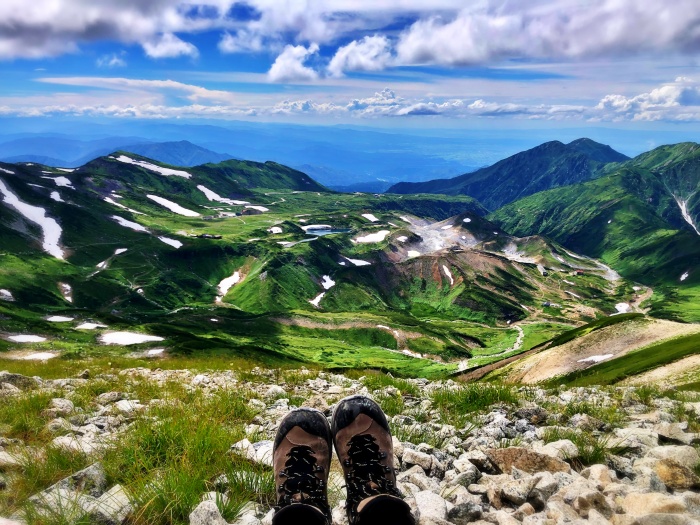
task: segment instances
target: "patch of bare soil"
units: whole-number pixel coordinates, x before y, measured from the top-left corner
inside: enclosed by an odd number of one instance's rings
[[[506,369],[503,377],[511,382],[536,383],[592,366],[600,362],[612,359],[657,342],[687,334],[700,332],[700,325],[691,325],[662,320],[646,319],[638,319],[600,329],[563,345],[534,354],[512,364]]]
[[[700,374],[700,355],[692,355],[675,362],[662,366],[639,375],[624,381],[623,385],[636,385],[661,384],[670,386],[679,385],[695,380]]]

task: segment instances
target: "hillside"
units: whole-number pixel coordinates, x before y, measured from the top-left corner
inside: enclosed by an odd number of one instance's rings
[[[595,177],[607,163],[626,161],[628,158],[609,147],[595,142],[589,139],[579,139],[567,144],[556,141],[548,142],[526,151],[514,155],[488,167],[450,179],[439,179],[421,183],[399,183],[389,188],[386,192],[402,194],[435,193],[453,195],[469,195],[480,201],[488,210],[495,210],[510,202],[541,191],[589,180]]]
[[[656,287],[654,312],[680,319],[697,320],[700,313],[695,306],[700,275],[694,272],[700,258],[693,203],[693,193],[700,182],[700,172],[697,168],[697,145],[682,144],[674,146],[665,146],[623,164],[601,178],[581,184],[551,190],[527,197],[505,206],[489,216],[505,230],[517,235],[544,235],[577,252],[603,260],[626,277]]]
[[[341,368],[369,366],[407,375],[439,376],[522,352],[571,327],[617,311],[621,302],[636,308],[632,287],[595,261],[576,258],[557,244],[536,236],[515,238],[482,217],[487,211],[470,197],[337,194],[324,189],[306,175],[277,164],[229,161],[190,168],[166,165],[130,153],[118,152],[75,169],[55,169],[33,164],[1,164],[0,238],[4,249],[0,274],[0,315],[5,316],[0,351],[27,349],[58,354],[99,355],[107,350],[112,333],[130,332],[139,341],[152,334],[150,350],[164,346],[176,355],[231,354],[265,363],[310,362]]]

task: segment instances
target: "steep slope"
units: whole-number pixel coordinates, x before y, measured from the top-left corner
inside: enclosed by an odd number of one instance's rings
[[[592,179],[607,163],[625,161],[627,157],[615,151],[611,148],[588,139],[579,139],[566,145],[558,141],[548,142],[529,150],[516,154],[493,165],[452,179],[441,179],[420,183],[400,183],[391,187],[387,192],[400,194],[421,193],[465,194],[474,197],[490,210],[495,210],[508,203],[529,195],[552,188],[568,185]]]

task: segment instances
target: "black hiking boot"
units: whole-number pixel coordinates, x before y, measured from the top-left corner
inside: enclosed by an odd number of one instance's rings
[[[406,525],[414,523],[409,508],[396,487],[396,471],[394,467],[392,439],[386,417],[377,403],[364,396],[351,396],[340,401],[334,411],[332,419],[332,430],[335,449],[343,469],[347,488],[346,509],[350,525],[359,525],[363,523],[381,523],[385,525],[399,524]]]
[[[317,410],[306,408],[301,408],[288,413],[281,422],[274,442],[273,455],[273,464],[277,496],[273,525],[291,524],[296,523],[310,525],[331,525],[331,512],[327,498],[327,485],[331,456],[332,439],[329,425],[325,416]]]

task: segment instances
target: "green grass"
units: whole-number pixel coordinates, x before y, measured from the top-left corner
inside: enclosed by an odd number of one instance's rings
[[[442,421],[460,426],[479,413],[500,403],[513,405],[518,403],[519,398],[513,387],[507,385],[484,383],[470,383],[455,389],[444,389],[434,392],[430,398],[440,414]]]
[[[574,372],[552,380],[551,384],[564,384],[570,386],[581,386],[613,384],[627,378],[675,361],[687,356],[700,352],[700,334],[692,334],[655,344],[627,354],[621,357],[595,365],[584,370]]]
[[[561,345],[600,329],[628,321],[634,319],[638,319],[644,317],[643,314],[635,313],[628,313],[602,318],[582,326],[566,332],[552,339],[549,346],[550,348]]]

